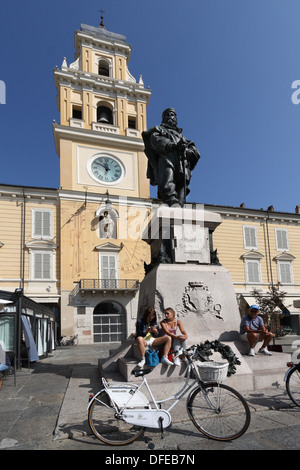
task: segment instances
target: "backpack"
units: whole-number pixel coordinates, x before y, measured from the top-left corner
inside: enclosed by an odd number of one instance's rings
[[[154,350],[146,350],[145,355],[145,360],[147,365],[151,367],[154,367],[158,365],[159,363],[159,359],[158,352]]]

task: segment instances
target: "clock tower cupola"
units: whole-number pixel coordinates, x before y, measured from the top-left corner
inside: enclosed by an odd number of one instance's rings
[[[57,90],[57,103],[60,114],[60,124],[54,123],[53,128],[57,153],[60,158],[60,186],[65,190],[83,191],[88,186],[92,192],[123,196],[138,198],[148,198],[150,193],[146,170],[147,163],[141,133],[147,128],[146,117],[146,108],[151,94],[150,90],[145,88],[141,75],[138,81],[129,72],[128,66],[131,50],[125,36],[108,31],[105,27],[102,18],[99,28],[82,24],[80,30],[75,32],[75,60],[69,66],[65,57],[60,68],[53,71]]]

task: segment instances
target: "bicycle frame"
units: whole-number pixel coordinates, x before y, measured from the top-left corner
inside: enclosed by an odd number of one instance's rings
[[[199,385],[202,391],[209,406],[211,407],[211,405],[208,400],[204,389],[201,384],[202,383],[197,370],[192,362],[191,361],[188,365],[187,370],[187,375],[186,380],[183,386],[178,392],[171,396],[161,400],[153,401],[157,405],[156,406],[162,403],[169,402],[167,401],[175,400],[173,404],[166,411],[170,412],[173,407],[176,406],[180,399],[185,396],[187,392],[193,388],[196,384]],[[196,376],[192,383],[188,385],[188,381],[190,380],[191,371],[193,371]],[[147,382],[146,382],[148,390],[149,392],[149,387]]]
[[[171,418],[170,411],[176,406],[180,399],[186,395],[196,384],[200,387],[208,405],[212,410],[213,406],[209,399],[203,386],[197,370],[191,359],[187,367],[187,374],[185,382],[183,386],[178,392],[173,395],[161,400],[156,400],[152,392],[145,375],[143,375],[143,379],[141,385],[127,383],[123,384],[108,384],[105,379],[102,379],[104,388],[95,395],[88,404],[88,410],[94,400],[100,400],[97,398],[105,389],[114,405],[115,410],[118,415],[123,417],[126,422],[144,427],[161,429],[166,428],[171,424]],[[144,394],[140,391],[143,386],[145,386],[151,399],[154,408],[151,408],[151,404]],[[161,404],[172,400],[174,400],[170,407],[165,410],[160,407]],[[192,370],[195,375],[195,379],[188,385]],[[108,407],[106,404],[101,401],[102,404]]]
[[[197,429],[206,436],[216,440],[227,441],[235,439],[244,434],[249,427],[250,419],[250,411],[247,402],[236,390],[216,380],[210,382],[202,381],[198,366],[192,361],[198,358],[197,346],[194,346],[186,350],[182,350],[176,356],[182,355],[187,365],[185,380],[183,386],[174,394],[166,398],[156,400],[146,377],[154,368],[140,370],[134,369],[131,373],[137,377],[141,377],[142,381],[139,385],[135,383],[108,383],[102,378],[104,388],[91,398],[88,408],[89,423],[92,431],[98,439],[105,443],[116,445],[128,444],[140,436],[145,428],[160,429],[161,433],[172,424],[172,420],[170,412],[187,393],[186,408],[189,417]],[[162,409],[162,405],[172,400],[172,404]],[[145,395],[141,390],[144,385],[146,389]]]
[[[141,388],[144,384],[156,409],[159,409],[159,405],[166,402],[173,400],[175,400],[174,403],[167,409],[168,413],[178,402],[193,386],[199,382],[198,378],[194,379],[192,383],[188,386],[188,381],[190,380],[191,364],[189,364],[188,367],[187,377],[183,386],[178,392],[173,395],[161,400],[156,400],[152,392],[145,376],[143,376],[143,381],[140,387]]]

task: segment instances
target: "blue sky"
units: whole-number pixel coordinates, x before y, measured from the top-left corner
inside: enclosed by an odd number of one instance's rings
[[[132,48],[129,70],[136,79],[142,74],[145,85],[151,87],[152,95],[148,108],[148,127],[159,124],[162,110],[172,105],[178,113],[178,124],[183,128],[185,137],[195,141],[201,156],[191,182],[190,202],[236,206],[245,203],[246,207],[258,209],[273,205],[277,211],[294,212],[296,205],[300,205],[299,182],[300,106],[292,103],[292,83],[300,78],[300,0],[185,0],[89,0],[84,2],[77,0],[54,0],[47,2],[40,0],[2,0],[0,10],[0,80],[6,84],[6,104],[0,104],[0,152],[1,158],[0,183],[59,188],[59,159],[55,149],[52,128],[53,119],[59,122],[53,74],[53,67],[61,65],[64,55],[69,65],[74,59],[74,32],[83,23],[98,27],[100,20],[99,8],[105,10],[104,21],[108,30],[125,35]]]

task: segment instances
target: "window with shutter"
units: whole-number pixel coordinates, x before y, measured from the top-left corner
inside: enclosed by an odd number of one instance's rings
[[[116,256],[118,255],[102,255],[101,258],[101,278],[104,279],[116,279]]]
[[[52,273],[51,275],[52,265],[52,259],[53,253],[51,252],[37,252],[33,253],[33,279],[52,279]]]
[[[41,279],[42,277],[42,254],[40,253],[35,253],[34,256],[34,279]]]
[[[108,279],[109,277],[109,269],[108,267],[109,263],[109,259],[108,255],[102,255],[101,258],[101,279]]]
[[[293,282],[292,275],[292,269],[291,262],[279,262],[278,265],[278,274],[279,280],[281,283],[285,283],[290,284]]]
[[[287,251],[289,250],[288,237],[288,231],[285,229],[275,229],[276,239],[276,243],[277,251]]]
[[[246,260],[246,278],[247,282],[252,283],[260,283],[261,281],[260,266],[260,262],[257,260]]]
[[[116,287],[116,282],[114,281],[118,279],[118,254],[100,254],[100,273],[101,283],[103,287]]]
[[[51,235],[51,227],[50,212],[46,211],[43,211],[43,236],[46,237],[50,237]]]
[[[53,238],[52,233],[52,211],[43,209],[34,209],[32,216],[32,238]]]
[[[256,227],[254,226],[245,226],[243,227],[244,235],[244,248],[247,249],[256,249],[258,248],[257,243],[257,238]]]
[[[42,236],[42,211],[35,210],[37,211],[34,212],[34,229],[33,236]]]

